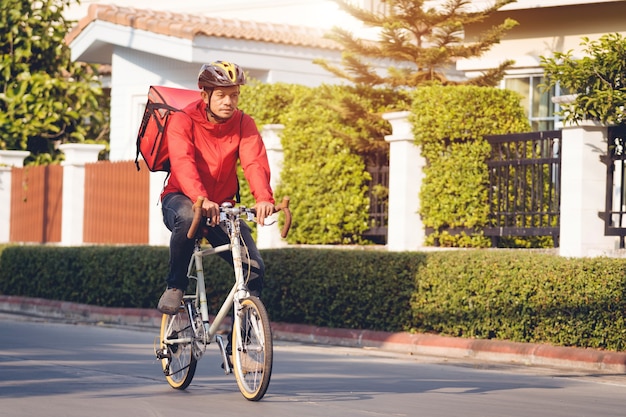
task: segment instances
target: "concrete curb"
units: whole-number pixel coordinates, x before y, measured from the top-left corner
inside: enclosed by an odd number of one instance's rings
[[[616,352],[528,343],[523,343],[495,340],[471,339],[449,337],[429,334],[393,333],[377,331],[324,328],[304,325],[281,323],[272,323],[272,330],[276,340],[375,349],[411,355],[424,355],[460,359],[476,359],[490,362],[558,367],[603,373],[626,373],[626,352]],[[75,322],[100,323],[149,329],[159,329],[162,315],[154,309],[110,308],[36,298],[0,295],[0,311],[8,313],[19,313],[31,316]]]

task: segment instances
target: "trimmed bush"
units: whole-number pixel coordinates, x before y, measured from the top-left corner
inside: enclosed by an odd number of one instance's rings
[[[350,152],[342,139],[333,134],[332,130],[341,130],[342,120],[339,114],[324,104],[334,98],[338,101],[348,93],[338,88],[322,86],[299,96],[285,116],[285,129],[283,133],[284,162],[280,185],[277,191],[278,196],[289,195],[294,203],[292,210],[294,218],[293,226],[288,238],[289,243],[326,244],[351,244],[363,242],[362,235],[369,227],[369,199],[367,195],[367,181],[371,178],[365,170],[365,164],[361,157]]]
[[[626,327],[623,322],[626,309],[626,260],[609,258],[569,259],[553,255],[521,250],[473,250],[433,253],[428,255],[427,267],[420,269],[417,275],[417,287],[411,303],[414,316],[413,323],[415,331],[432,332],[461,337],[506,339],[522,342],[549,343],[559,345],[622,350],[626,348]]]
[[[129,247],[102,247],[98,246],[77,248],[72,247],[36,246],[12,246],[4,249],[0,261],[0,292],[4,294],[36,297],[105,306],[149,308],[154,306],[164,288],[164,282],[168,261],[168,249],[143,246]]]
[[[282,322],[301,323],[319,326],[361,329],[398,331],[411,327],[410,300],[415,288],[415,272],[426,260],[425,254],[407,253],[391,253],[374,251],[295,248],[291,249],[264,251],[263,255],[267,265],[266,288],[263,293],[263,300],[267,305],[273,320]]]
[[[462,247],[488,247],[492,244],[483,234],[482,230],[488,223],[489,206],[488,199],[489,174],[486,161],[490,153],[490,146],[484,139],[485,135],[527,132],[531,129],[520,103],[520,97],[512,91],[492,88],[469,86],[434,86],[417,88],[413,95],[411,119],[416,145],[421,146],[422,155],[428,161],[424,171],[425,176],[420,193],[421,206],[419,211],[425,226],[433,229],[427,238],[427,245]]]
[[[526,250],[451,250],[422,253],[413,252],[399,253],[357,249],[351,250],[291,248],[261,251],[266,264],[266,279],[262,297],[273,321],[339,328],[390,331],[430,332],[459,337],[508,340],[626,351],[626,259],[600,258],[569,259],[546,253]],[[37,297],[112,307],[154,308],[163,289],[168,259],[167,247],[93,247],[7,246],[0,253],[0,294]],[[205,270],[210,311],[215,312],[232,285],[233,275],[229,264],[215,256],[205,258]]]

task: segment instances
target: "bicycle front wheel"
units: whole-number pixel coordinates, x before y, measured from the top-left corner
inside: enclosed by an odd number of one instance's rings
[[[196,369],[197,361],[192,352],[192,343],[194,336],[193,330],[189,316],[185,310],[181,308],[176,315],[163,315],[162,320],[160,334],[160,356],[162,365],[166,380],[172,388],[183,390],[191,383]],[[173,342],[165,343],[166,339]]]
[[[233,367],[238,386],[244,397],[251,401],[258,401],[264,396],[270,383],[273,361],[273,345],[269,317],[266,309],[258,297],[250,297],[242,300],[239,324],[239,328],[233,329]]]

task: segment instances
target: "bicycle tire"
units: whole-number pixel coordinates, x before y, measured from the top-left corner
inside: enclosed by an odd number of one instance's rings
[[[170,328],[168,338],[173,339],[178,337],[193,338],[193,329],[192,329],[189,316],[185,310],[181,308],[177,314],[172,315],[163,314],[162,319],[160,333],[160,350],[167,356],[160,359],[167,383],[174,389],[183,390],[191,383],[195,373],[197,361],[192,352],[192,343],[166,344],[163,342],[165,338],[165,334]]]
[[[256,401],[262,399],[268,389],[271,377],[273,362],[273,344],[269,318],[266,308],[258,297],[249,297],[241,301],[241,313],[240,328],[233,329],[233,364],[234,372],[238,386],[242,394],[247,400]]]

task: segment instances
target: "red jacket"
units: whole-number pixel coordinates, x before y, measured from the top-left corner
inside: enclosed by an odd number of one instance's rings
[[[238,191],[237,160],[239,159],[252,193],[257,202],[264,201],[274,203],[273,194],[270,184],[270,169],[264,144],[253,119],[238,109],[226,123],[218,124],[208,122],[205,111],[205,104],[201,99],[185,108],[183,112],[174,112],[168,122],[167,139],[171,172],[160,198],[172,192],[182,192],[194,202],[202,195],[219,204],[227,200],[232,200]]]

